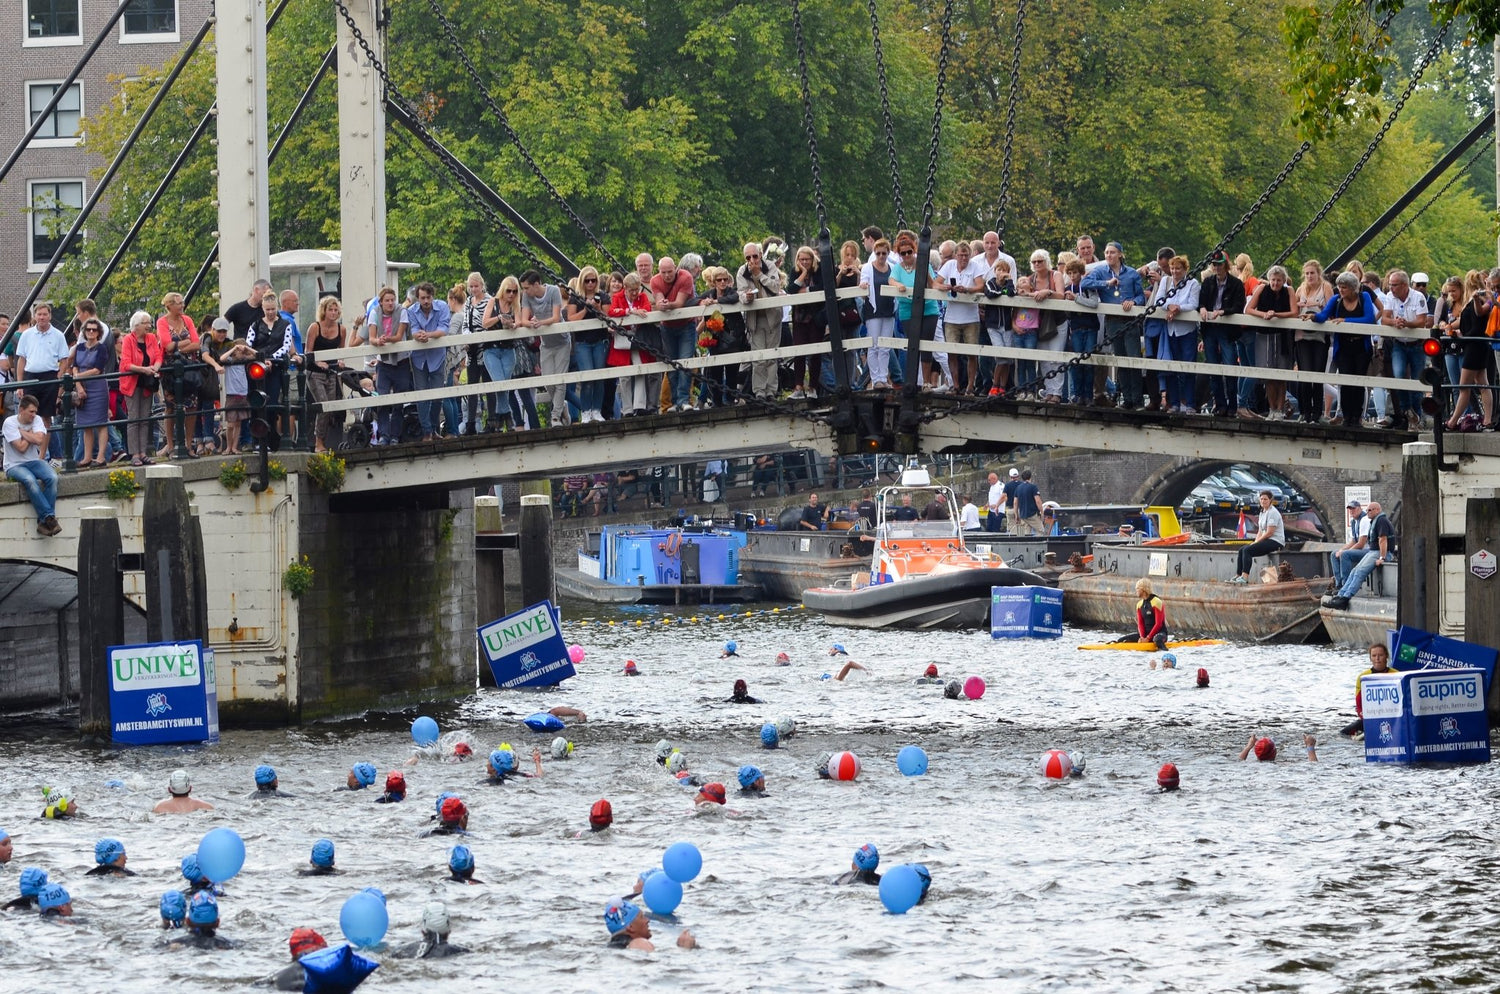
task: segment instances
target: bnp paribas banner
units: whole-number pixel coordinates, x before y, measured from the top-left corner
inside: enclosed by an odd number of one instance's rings
[[[504,688],[554,685],[577,674],[559,629],[559,613],[549,599],[476,629],[481,646],[498,686]]]
[[[136,744],[215,742],[220,738],[213,650],[194,640],[109,647],[111,737],[115,743]]]

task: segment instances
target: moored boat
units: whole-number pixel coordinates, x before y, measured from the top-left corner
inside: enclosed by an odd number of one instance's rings
[[[715,529],[712,525],[659,528],[627,525],[605,526],[597,536],[589,535],[589,547],[578,550],[578,568],[556,570],[556,584],[563,593],[600,603],[645,603],[678,604],[717,603],[754,600],[762,594],[758,585],[741,581],[738,555],[745,543],[744,531]]]

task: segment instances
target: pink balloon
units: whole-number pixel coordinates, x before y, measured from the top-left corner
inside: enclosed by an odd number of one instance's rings
[[[578,644],[573,644],[568,647],[568,654],[572,663],[579,664],[583,662],[586,654],[584,648]]]
[[[971,700],[977,700],[983,697],[986,689],[985,681],[980,676],[970,676],[966,680],[963,686],[964,696]]]

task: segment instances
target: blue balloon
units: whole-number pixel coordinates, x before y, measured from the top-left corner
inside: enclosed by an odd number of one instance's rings
[[[414,720],[411,726],[411,734],[414,741],[418,746],[429,746],[437,742],[439,735],[439,727],[435,720],[426,716],[421,716]]]
[[[911,864],[903,864],[892,869],[882,876],[879,885],[879,896],[886,909],[893,914],[904,914],[917,903],[921,896],[923,887],[921,877]]]
[[[914,745],[909,745],[904,747],[899,751],[897,761],[900,772],[906,776],[921,776],[927,772],[929,763],[928,756],[921,747]]]
[[[339,921],[341,930],[348,940],[358,946],[374,946],[383,939],[389,924],[389,917],[385,904],[378,898],[367,891],[361,891],[348,898],[342,907]]]
[[[668,876],[665,872],[653,873],[646,881],[642,895],[648,907],[655,913],[664,915],[671,914],[679,905],[683,896],[682,884]]]
[[[243,866],[246,854],[244,843],[240,837],[233,829],[222,827],[207,832],[200,842],[197,853],[197,862],[202,875],[215,883],[222,883],[234,877]]]
[[[702,867],[702,857],[700,851],[694,844],[687,842],[678,842],[669,847],[664,854],[661,864],[666,875],[678,883],[686,883],[696,878]]]

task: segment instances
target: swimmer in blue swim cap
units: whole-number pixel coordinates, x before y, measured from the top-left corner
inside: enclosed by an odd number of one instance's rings
[[[4,829],[0,829],[0,865],[7,864],[11,861],[13,854],[13,843],[11,837]]]
[[[45,917],[53,917],[70,918],[73,914],[73,909],[69,893],[62,885],[55,883],[49,883],[38,892],[37,899],[37,906],[41,915]]]
[[[738,647],[737,642],[731,640],[725,643],[721,653],[720,658],[726,658],[737,657],[737,651]]]
[[[163,929],[178,929],[184,926],[187,908],[186,898],[179,891],[165,891],[159,899],[159,912]]]
[[[829,650],[828,654],[831,656],[844,655],[848,655],[847,651],[843,645],[839,643],[835,643]]]
[[[928,896],[932,881],[931,873],[926,865],[922,864],[913,864],[913,867],[917,873],[921,881],[921,891],[916,904],[924,904]]]
[[[193,895],[187,904],[186,933],[169,940],[169,945],[174,948],[194,948],[207,950],[235,948],[238,944],[216,934],[221,920],[215,896],[205,890]]]
[[[220,896],[224,894],[222,886],[211,882],[207,876],[203,874],[197,860],[196,852],[185,855],[181,858],[180,865],[181,875],[190,883],[186,893],[190,896],[199,892],[206,890]]]
[[[135,876],[136,872],[126,868],[127,857],[124,845],[119,839],[105,838],[96,843],[94,854],[97,865],[84,874],[90,876]]]
[[[298,876],[320,876],[337,874],[339,872],[335,866],[335,846],[331,840],[324,838],[316,841],[311,848],[309,866],[297,870]]]
[[[834,679],[841,682],[853,671],[867,671],[866,667],[856,661],[850,660],[844,664]]]
[[[879,851],[873,843],[866,843],[855,851],[850,870],[838,877],[833,883],[840,885],[859,883],[878,885],[881,876],[877,871],[880,860]]]
[[[542,758],[539,747],[533,749],[532,757],[535,769],[535,773],[526,773],[519,770],[517,756],[508,743],[503,743],[501,747],[491,752],[487,758],[486,764],[487,778],[482,783],[493,785],[503,784],[512,777],[530,778],[543,776]]]
[[[46,871],[37,867],[26,867],[20,873],[18,883],[20,896],[8,902],[3,906],[3,910],[30,910],[36,906],[38,893],[50,882]]]
[[[754,765],[745,765],[740,768],[737,775],[741,796],[759,798],[767,796],[765,788],[765,779],[762,771]]]
[[[609,947],[614,948],[629,949],[650,952],[656,949],[650,940],[652,935],[648,919],[639,906],[628,900],[618,900],[607,906],[603,916],[609,935]],[[678,936],[676,944],[681,948],[687,949],[696,948],[696,940],[688,929],[684,929]]]
[[[257,790],[250,797],[255,800],[262,800],[290,798],[294,796],[280,791],[277,774],[274,768],[265,764],[257,766],[254,775]]]
[[[774,723],[768,722],[763,724],[760,730],[760,738],[764,749],[774,749],[778,748],[780,736],[778,731]]]
[[[358,762],[351,767],[346,780],[346,790],[355,791],[367,789],[375,784],[377,777],[377,769],[374,764],[367,762]]]
[[[472,851],[467,845],[456,845],[450,850],[448,862],[449,874],[447,881],[464,884],[480,884],[483,882],[473,877],[475,866],[475,861]]]

